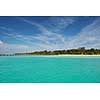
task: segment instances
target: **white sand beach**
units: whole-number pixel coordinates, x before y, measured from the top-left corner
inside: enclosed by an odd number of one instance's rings
[[[75,55],[67,54],[64,54],[60,55],[32,55],[30,56],[41,57],[100,57],[100,55]]]

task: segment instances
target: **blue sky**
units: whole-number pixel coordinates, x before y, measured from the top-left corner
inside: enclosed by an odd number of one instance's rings
[[[100,17],[96,17],[82,16],[78,17],[70,16],[31,16],[15,16],[9,17],[0,16],[0,53],[7,53],[24,52],[28,52],[44,50],[53,50],[68,49],[81,47],[92,48],[100,48]]]

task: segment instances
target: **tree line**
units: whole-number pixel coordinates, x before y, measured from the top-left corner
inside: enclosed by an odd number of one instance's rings
[[[58,55],[65,54],[78,55],[100,55],[100,49],[95,49],[93,48],[89,49],[85,49],[85,47],[83,47],[76,49],[65,50],[61,50],[47,51],[48,50],[41,51],[37,51],[29,53],[15,53],[15,55]]]

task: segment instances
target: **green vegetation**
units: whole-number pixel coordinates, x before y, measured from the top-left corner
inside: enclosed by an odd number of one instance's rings
[[[78,55],[100,55],[100,49],[95,49],[93,48],[89,49],[85,49],[85,47],[80,47],[82,48],[75,49],[65,50],[61,50],[49,51],[45,50],[43,51],[39,51],[28,53],[17,53],[14,55],[58,55],[65,54]]]
[[[8,54],[0,54],[0,56],[10,56],[23,55],[58,55],[65,54],[78,55],[100,55],[100,49],[95,49],[93,48],[89,49],[85,49],[85,47],[80,47],[82,48],[74,49],[66,50],[62,50],[48,51],[46,50],[42,51],[38,51],[27,53],[22,53]]]

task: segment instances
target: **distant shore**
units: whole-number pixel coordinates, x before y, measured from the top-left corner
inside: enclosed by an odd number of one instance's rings
[[[63,55],[56,55],[59,56],[100,56],[100,55],[77,55],[71,54],[73,55],[69,54],[65,54]]]
[[[87,56],[91,56],[89,57],[94,56],[100,56],[100,55],[81,55],[69,54],[60,54],[58,55],[1,55],[4,56],[31,56],[44,57],[60,57],[73,56],[85,56],[83,57]]]
[[[65,54],[63,55],[33,55],[31,56],[36,56],[49,57],[80,57],[78,56],[83,57],[95,57],[100,56],[100,55],[70,55],[66,54],[68,55]]]
[[[25,52],[19,53],[5,54],[0,54],[0,56],[100,56],[100,49],[93,48],[89,49],[85,49],[85,47],[80,47],[82,48],[73,49],[65,50],[61,50],[47,51],[48,50],[41,51],[27,52],[23,53]]]

